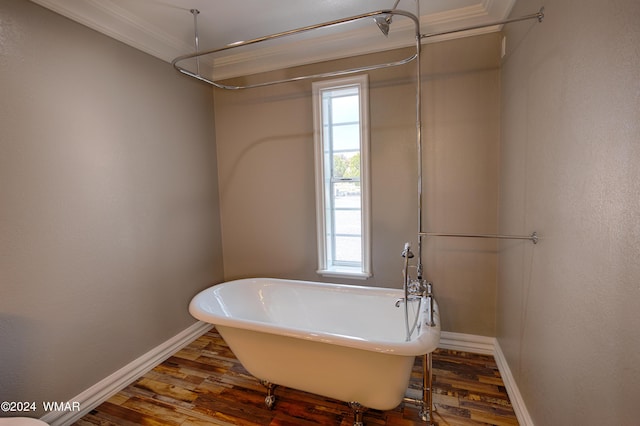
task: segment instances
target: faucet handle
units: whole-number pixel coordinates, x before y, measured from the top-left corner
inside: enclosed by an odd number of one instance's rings
[[[426,281],[425,284],[425,288],[427,295],[432,295],[433,287],[433,283]]]
[[[421,282],[419,280],[415,279],[416,280],[412,280],[408,283],[408,287],[407,289],[409,294],[413,295],[417,295],[421,293],[422,293],[423,286]]]

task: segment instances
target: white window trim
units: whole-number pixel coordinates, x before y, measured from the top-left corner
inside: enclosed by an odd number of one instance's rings
[[[370,189],[369,120],[368,79],[366,74],[352,77],[316,82],[312,83],[313,99],[314,129],[315,163],[316,209],[318,268],[317,273],[323,276],[362,279],[371,278],[371,222]],[[324,170],[322,103],[321,90],[338,87],[359,86],[360,101],[361,157],[360,185],[361,183],[362,245],[362,265],[359,269],[341,266],[330,267],[327,263],[326,230],[324,186],[325,179]]]

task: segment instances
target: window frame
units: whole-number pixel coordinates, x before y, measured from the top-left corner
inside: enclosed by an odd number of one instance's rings
[[[318,266],[317,273],[323,276],[363,279],[371,277],[371,219],[370,196],[370,162],[368,76],[364,74],[345,78],[320,81],[312,83],[312,89],[314,124],[315,185],[316,193],[316,217]],[[327,182],[325,174],[325,151],[323,109],[323,100],[322,93],[327,90],[334,90],[349,87],[357,87],[359,97],[360,159],[360,186],[361,196],[360,201],[361,223],[361,262],[356,266],[332,264],[327,245],[327,221],[326,214],[327,210],[326,193],[331,189],[326,187]],[[336,197],[335,192],[329,192],[332,199]],[[336,235],[332,234],[332,241],[335,241]]]

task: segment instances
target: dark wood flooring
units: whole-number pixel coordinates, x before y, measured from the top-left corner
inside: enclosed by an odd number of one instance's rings
[[[267,390],[242,367],[216,330],[212,329],[76,422],[75,426],[95,426],[168,425],[191,426],[216,425],[265,425],[276,426],[329,425],[352,426],[353,418],[350,408],[342,402],[287,388],[276,387],[277,402],[273,410],[266,409],[264,402]],[[439,425],[518,425],[517,421],[493,357],[462,352],[438,349],[433,355],[435,422]],[[388,425],[398,426],[425,425],[419,420],[417,408],[410,404],[404,404],[394,410],[386,411],[368,410],[363,417],[365,425]],[[410,387],[421,389],[421,363],[418,357]]]

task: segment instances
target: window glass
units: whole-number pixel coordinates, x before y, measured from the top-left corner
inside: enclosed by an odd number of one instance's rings
[[[314,83],[313,88],[316,155],[316,186],[318,241],[318,272],[325,275],[344,275],[364,277],[370,276],[368,169],[368,152],[367,81],[366,76]]]

